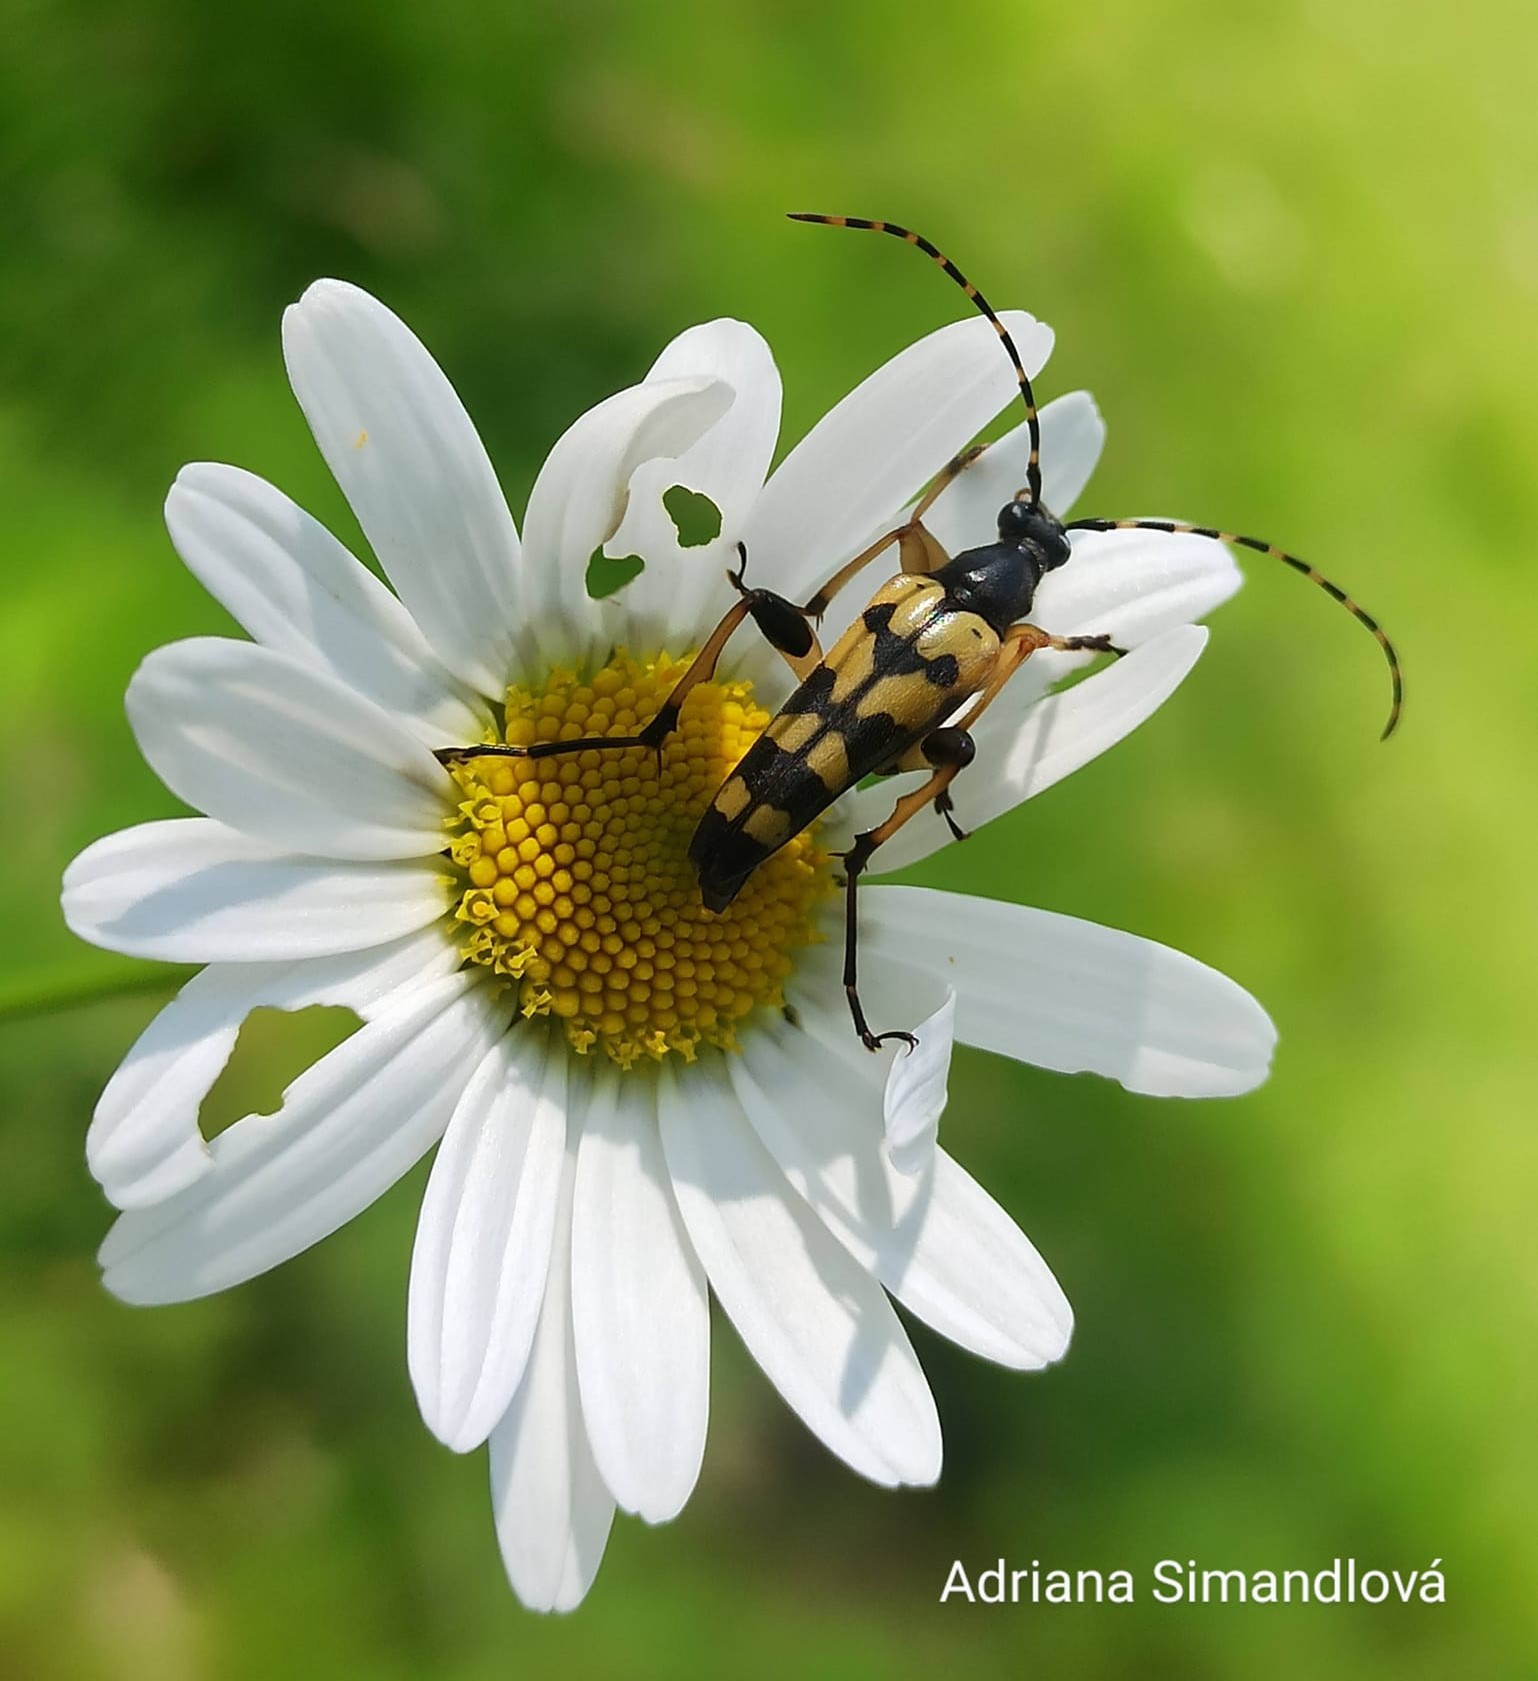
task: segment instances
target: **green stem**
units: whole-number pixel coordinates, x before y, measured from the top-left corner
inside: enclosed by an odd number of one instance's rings
[[[166,992],[180,986],[193,971],[182,967],[157,966],[100,975],[54,977],[21,989],[0,989],[0,1024],[90,1006],[100,1002],[150,993]]]

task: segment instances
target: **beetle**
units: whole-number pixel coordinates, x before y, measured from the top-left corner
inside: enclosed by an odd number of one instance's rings
[[[1396,729],[1403,699],[1398,653],[1375,619],[1311,565],[1263,540],[1209,527],[1165,520],[1086,518],[1064,523],[1043,504],[1038,413],[1031,382],[1007,327],[973,284],[925,237],[891,222],[792,212],[793,220],[886,233],[917,247],[945,271],[993,326],[1013,366],[1027,415],[1029,447],[1025,484],[999,512],[995,541],[950,557],[922,522],[942,491],[984,453],[982,444],[953,457],[902,522],[850,559],[804,604],[746,583],[747,552],[738,544],[739,565],[726,575],[738,595],[654,717],[635,734],[527,744],[438,749],[441,763],[486,755],[535,758],[578,751],[648,747],[660,752],[691,689],[712,677],[730,637],[749,617],[797,676],[798,686],[725,780],[697,825],[689,850],[705,908],[723,912],[756,869],[847,791],[872,774],[928,769],[925,783],[898,798],[887,820],[856,837],[842,858],[846,895],[844,985],[856,1032],[871,1052],[891,1040],[917,1044],[911,1032],[872,1032],[860,1002],[857,975],[857,884],[877,849],[931,803],[958,840],[966,838],[954,817],[949,785],[976,757],[970,729],[1029,657],[1040,649],[1123,654],[1107,635],[1055,636],[1028,622],[1041,579],[1072,559],[1071,532],[1133,529],[1200,536],[1264,553],[1302,573],[1334,598],[1375,636],[1389,665],[1393,699],[1383,738]],[[895,544],[900,570],[880,587],[826,655],[814,629],[832,600],[853,578]]]

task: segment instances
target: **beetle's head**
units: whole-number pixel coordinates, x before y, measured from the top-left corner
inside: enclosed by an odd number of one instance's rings
[[[1032,502],[1023,496],[1017,496],[1000,510],[998,517],[998,534],[1000,541],[1017,545],[1032,552],[1040,573],[1056,569],[1070,558],[1071,546],[1061,521],[1038,502]]]

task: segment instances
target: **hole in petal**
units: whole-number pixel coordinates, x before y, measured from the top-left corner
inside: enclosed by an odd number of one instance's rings
[[[594,599],[602,599],[614,593],[634,579],[644,568],[644,561],[638,556],[611,558],[600,549],[595,550],[588,563],[586,586],[589,596]]]
[[[266,1007],[254,1009],[243,1024],[231,1057],[204,1099],[199,1112],[199,1128],[208,1141],[247,1114],[273,1114],[281,1105],[283,1092],[299,1074],[344,1041],[363,1024],[354,1010],[335,1006],[314,1006],[297,1011]]]
[[[676,529],[680,546],[686,548],[706,545],[719,537],[723,522],[720,510],[709,498],[682,485],[674,484],[663,494],[663,505]]]

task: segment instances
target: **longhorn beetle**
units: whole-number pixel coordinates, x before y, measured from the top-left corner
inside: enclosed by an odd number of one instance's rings
[[[1199,536],[1255,550],[1285,563],[1327,592],[1375,636],[1389,664],[1393,694],[1384,739],[1398,724],[1403,689],[1397,652],[1376,621],[1308,563],[1260,539],[1182,522],[1084,517],[1065,524],[1041,503],[1040,428],[1031,382],[1007,328],[976,287],[927,238],[890,222],[793,212],[790,219],[886,233],[917,247],[942,268],[992,324],[1015,370],[1028,424],[1027,482],[998,513],[996,542],[949,557],[922,522],[941,492],[983,454],[984,445],[965,450],[942,470],[904,521],[847,562],[803,604],[746,583],[747,550],[738,543],[739,565],[727,575],[738,595],[657,713],[638,733],[526,745],[480,745],[437,750],[444,764],[481,756],[540,757],[585,750],[648,747],[660,752],[691,689],[712,677],[728,640],[749,616],[791,668],[800,684],[724,782],[696,827],[689,850],[705,908],[719,913],[731,903],[755,869],[868,774],[928,769],[927,781],[897,800],[887,820],[858,836],[842,856],[846,888],[844,984],[856,1031],[872,1052],[888,1039],[917,1044],[911,1032],[871,1032],[857,989],[857,884],[875,851],[931,802],[958,840],[966,837],[953,816],[949,785],[976,755],[970,729],[1031,654],[1043,648],[1124,654],[1106,635],[1053,636],[1026,621],[1041,579],[1071,559],[1070,532],[1135,529]],[[895,543],[900,567],[825,655],[814,628],[839,590]]]

